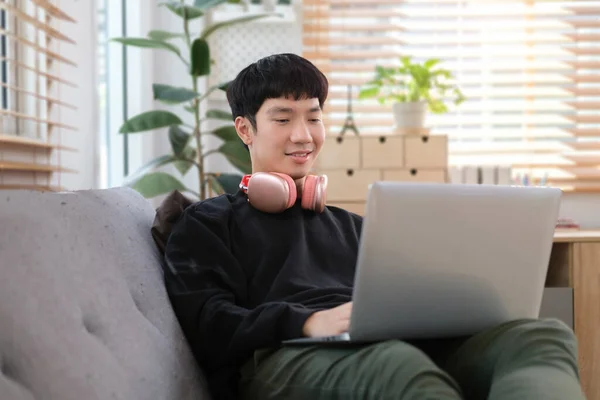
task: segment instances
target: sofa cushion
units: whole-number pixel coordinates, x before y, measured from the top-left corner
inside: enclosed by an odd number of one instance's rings
[[[208,399],[205,382],[193,358],[172,310],[163,283],[161,256],[152,238],[151,229],[155,214],[150,203],[133,190],[125,188],[65,193],[45,193],[25,191],[0,191],[0,341],[0,398],[8,400],[33,399],[64,400],[121,399],[125,400],[144,399]]]

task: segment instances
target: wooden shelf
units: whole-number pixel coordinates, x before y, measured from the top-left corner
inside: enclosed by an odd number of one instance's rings
[[[59,150],[73,152],[79,152],[76,148],[54,144],[49,143],[34,139],[11,135],[1,134],[0,132],[0,146],[3,145],[17,146],[22,147],[33,148],[51,151],[52,150]]]
[[[78,171],[70,169],[63,168],[55,165],[45,164],[26,163],[5,161],[0,161],[0,171],[11,171],[34,172],[51,173],[56,172],[77,173]]]

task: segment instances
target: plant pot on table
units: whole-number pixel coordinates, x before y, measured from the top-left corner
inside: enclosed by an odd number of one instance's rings
[[[426,113],[427,111],[427,103],[424,101],[419,101],[415,102],[397,102],[392,104],[392,110],[396,129],[419,129],[424,127]]]

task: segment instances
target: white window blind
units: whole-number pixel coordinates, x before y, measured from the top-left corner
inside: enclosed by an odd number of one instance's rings
[[[449,135],[449,161],[451,166],[512,165],[514,176],[528,174],[535,181],[547,177],[549,184],[568,190],[600,192],[600,1],[426,0],[304,0],[304,54],[325,72],[331,83],[329,107],[325,111],[330,134],[339,133],[346,118],[348,84],[352,89],[354,118],[362,134],[391,134],[393,127],[391,106],[378,104],[375,100],[357,100],[359,87],[373,77],[375,65],[395,66],[400,64],[399,56],[407,55],[420,62],[433,57],[442,59],[441,66],[452,71],[467,100],[447,114],[429,116],[427,122],[433,133]]]
[[[76,41],[60,32],[61,24],[76,22],[54,3],[47,0],[0,0],[0,188],[28,188],[44,190],[59,189],[61,172],[74,172],[61,166],[60,151],[75,151],[61,145],[61,134],[66,131],[75,131],[76,127],[60,122],[60,113],[63,108],[77,109],[76,102],[63,99],[60,93],[61,85],[77,86],[61,76],[60,70],[63,65],[75,66],[74,62],[60,55],[60,45],[75,45]]]

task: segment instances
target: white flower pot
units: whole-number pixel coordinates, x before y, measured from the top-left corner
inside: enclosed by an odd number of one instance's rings
[[[395,103],[392,105],[392,109],[394,117],[395,125],[396,129],[409,129],[422,128],[424,127],[427,104],[424,100],[417,102],[409,102]]]

